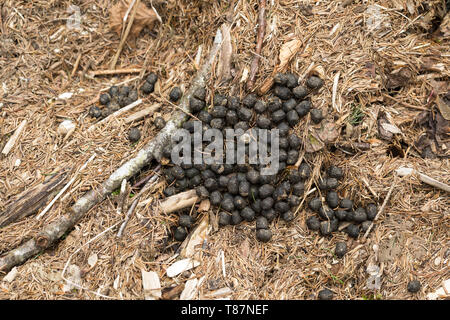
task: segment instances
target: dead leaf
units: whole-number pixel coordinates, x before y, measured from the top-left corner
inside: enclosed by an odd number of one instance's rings
[[[98,257],[96,253],[95,253],[91,255],[90,255],[88,259],[88,263],[91,268],[93,268],[96,264],[98,260]]]
[[[308,153],[313,153],[318,151],[324,148],[325,146],[325,144],[312,132],[310,132],[307,137],[305,144],[305,151]]]
[[[401,67],[400,69],[395,70],[391,72],[387,75],[387,79],[385,87],[388,89],[392,89],[400,87],[403,87],[410,83],[413,79],[414,78],[414,74],[409,68],[405,67]]]
[[[149,8],[143,3],[139,2],[135,17],[130,32],[128,36],[127,41],[135,40],[143,28],[147,27],[152,30],[154,23],[160,19],[158,15],[154,10]],[[130,5],[133,0],[121,0],[115,5],[110,9],[110,19],[109,21],[111,29],[118,34],[119,38],[122,34],[123,24],[123,19],[128,10]],[[125,27],[127,25],[129,17],[131,16],[131,12],[130,12],[125,23]]]
[[[318,130],[317,131],[317,136],[326,144],[332,143],[336,141],[339,136],[339,130],[337,129],[335,124],[330,122],[323,122],[320,129]]]
[[[445,95],[441,96],[437,96],[436,103],[442,116],[445,120],[450,120],[450,92]]]
[[[394,134],[390,131],[386,130],[384,127],[387,123],[387,125],[391,125],[387,118],[386,114],[384,112],[380,112],[378,115],[377,123],[378,125],[378,132],[381,139],[389,141],[392,141]]]
[[[231,79],[231,66],[232,48],[230,31],[231,27],[229,24],[223,24],[221,28],[222,36],[223,41],[221,46],[217,68],[217,78],[220,82],[223,81],[227,81]]]

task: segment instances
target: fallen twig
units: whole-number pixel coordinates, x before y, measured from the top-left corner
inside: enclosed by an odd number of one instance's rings
[[[27,120],[23,120],[19,125],[4,147],[2,151],[3,156],[7,156],[8,154],[12,149],[19,138],[27,123]]]
[[[99,125],[108,121],[112,118],[114,117],[118,118],[117,117],[131,110],[142,103],[142,99],[138,99],[138,100],[122,108],[111,114],[105,118],[98,122],[93,124],[89,127],[87,131],[89,132]]]
[[[46,226],[34,237],[25,242],[18,247],[8,252],[0,258],[0,272],[4,272],[34,256],[41,251],[46,249],[65,234],[69,230],[75,226],[78,222],[89,210],[102,201],[111,193],[119,187],[123,179],[128,179],[138,173],[142,168],[150,163],[153,159],[160,160],[162,155],[162,150],[170,141],[171,137],[176,131],[187,119],[186,113],[181,111],[175,113],[162,130],[157,135],[157,136],[141,149],[135,157],[129,160],[114,172],[96,189],[91,190],[82,197],[69,209],[67,214],[61,216],[52,223]],[[205,86],[206,78],[210,71],[221,43],[220,29],[219,29],[208,57],[201,69],[193,80],[190,88],[182,98],[180,102],[180,107],[184,110],[189,112],[189,99],[196,89]]]
[[[160,104],[157,104],[150,106],[139,111],[131,115],[124,119],[124,122],[127,124],[136,121],[140,120],[146,116],[151,115],[160,108],[161,105]]]
[[[424,107],[416,106],[410,104],[402,101],[387,94],[383,93],[382,92],[382,96],[390,99],[406,107],[413,109],[425,111],[429,111],[430,109]]]
[[[130,68],[126,69],[117,69],[103,70],[99,70],[90,72],[90,75],[94,77],[96,76],[103,75],[123,74],[138,73],[139,73],[143,70],[140,68]]]
[[[252,91],[253,87],[258,70],[262,47],[265,34],[266,25],[265,12],[266,4],[266,0],[260,0],[259,3],[258,27],[257,42],[256,47],[255,54],[252,61],[249,79],[248,78],[247,85],[247,90]]]

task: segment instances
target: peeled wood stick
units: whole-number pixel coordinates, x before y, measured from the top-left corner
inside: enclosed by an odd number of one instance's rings
[[[188,207],[190,207],[196,203],[199,199],[196,193],[196,190],[192,189],[169,197],[159,204],[164,213],[169,213]]]
[[[88,129],[87,131],[89,132],[99,125],[108,121],[112,118],[115,117],[117,117],[125,113],[130,110],[131,110],[142,103],[142,99],[138,99],[138,100],[122,108],[111,114],[107,117],[100,121],[91,125]]]
[[[124,119],[124,122],[127,124],[136,121],[140,120],[146,116],[151,115],[160,108],[160,104],[155,104],[139,111],[131,115]]]
[[[162,150],[169,143],[172,136],[176,131],[187,119],[185,112],[179,111],[174,114],[157,136],[141,149],[136,156],[125,163],[108,177],[97,189],[89,191],[82,197],[69,209],[67,213],[57,218],[54,222],[47,225],[34,237],[23,243],[23,244],[0,257],[0,272],[5,272],[17,265],[22,263],[49,247],[75,226],[85,215],[89,210],[102,201],[111,193],[119,187],[123,179],[128,179],[135,175],[144,167],[150,163],[153,159],[160,160],[162,156]],[[193,80],[190,88],[182,98],[180,102],[180,107],[189,112],[189,99],[193,94],[195,90],[201,87],[205,87],[206,82],[206,78],[216,57],[221,44],[221,36],[219,28],[208,58],[196,76]]]
[[[265,34],[266,24],[265,14],[266,0],[260,0],[259,3],[258,27],[256,50],[251,66],[250,74],[249,78],[247,82],[247,89],[252,90],[258,70],[259,63],[263,42]]]
[[[417,175],[418,178],[423,182],[432,186],[440,189],[447,192],[450,192],[450,186],[446,184],[434,179],[411,168],[402,167],[398,169],[397,168],[396,173],[401,176],[407,176],[412,174]]]
[[[117,69],[103,70],[99,70],[90,72],[90,75],[94,77],[96,76],[103,75],[122,74],[139,73],[143,70],[140,68],[129,68],[127,69]]]
[[[23,120],[19,125],[4,147],[2,153],[5,156],[9,155],[8,154],[12,149],[19,138],[27,123],[27,120]]]

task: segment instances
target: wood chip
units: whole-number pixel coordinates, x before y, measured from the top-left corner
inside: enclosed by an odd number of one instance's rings
[[[27,124],[27,120],[23,120],[19,125],[12,136],[10,138],[6,144],[2,151],[3,156],[7,156],[14,146],[19,139],[21,134],[25,128],[26,124]]]
[[[192,269],[200,265],[200,262],[190,258],[185,258],[187,259],[180,260],[176,262],[167,268],[166,272],[167,276],[172,278],[180,274],[185,271]]]
[[[142,280],[143,288],[146,300],[152,300],[161,299],[162,295],[161,286],[159,277],[157,273],[153,271],[146,272],[145,270],[141,270],[142,276]]]

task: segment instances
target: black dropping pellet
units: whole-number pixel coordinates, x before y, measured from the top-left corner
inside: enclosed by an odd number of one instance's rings
[[[243,197],[247,197],[249,193],[250,187],[250,183],[247,181],[241,181],[239,184],[239,194]]]
[[[302,162],[299,167],[298,171],[302,179],[308,179],[310,177],[311,173],[311,169],[308,163]]]
[[[243,121],[249,121],[251,119],[252,115],[252,111],[249,109],[242,107],[238,109],[237,114],[239,119]]]
[[[235,208],[236,208],[240,210],[246,207],[247,206],[247,202],[242,196],[238,195],[234,197],[234,200],[233,198]]]
[[[281,213],[287,212],[289,209],[289,204],[285,201],[279,201],[274,204],[274,208],[276,212]]]
[[[332,231],[331,221],[327,221],[322,221],[320,224],[320,229],[319,229],[321,234],[325,236],[328,235],[330,235]]]
[[[272,195],[273,198],[277,201],[283,200],[287,199],[291,188],[290,182],[286,181],[276,187]]]
[[[282,73],[276,73],[274,77],[274,83],[281,86],[286,86],[287,82],[287,78],[286,74]]]
[[[323,85],[323,80],[316,76],[312,76],[307,79],[306,84],[308,87],[315,90],[321,88]]]
[[[196,189],[196,193],[201,199],[205,199],[209,197],[209,193],[205,186],[198,186]]]
[[[218,220],[219,226],[226,226],[231,224],[231,214],[227,213],[228,212],[221,211],[219,214],[219,218]]]
[[[267,108],[269,112],[273,112],[280,109],[282,106],[282,101],[277,97],[273,97],[273,96],[269,98],[267,104]]]
[[[229,212],[231,212],[235,209],[234,200],[233,198],[224,198],[221,203],[221,208]]]
[[[290,134],[288,137],[289,146],[293,149],[298,149],[300,147],[301,143],[301,139],[295,134]]]
[[[197,114],[198,119],[205,123],[209,124],[213,118],[211,114],[208,112],[204,110],[202,110]]]
[[[169,197],[175,195],[177,192],[176,188],[173,186],[169,186],[171,187],[167,187],[164,191],[164,195],[167,197]]]
[[[274,191],[275,190],[273,186],[269,184],[265,184],[261,186],[258,191],[259,191],[259,197],[263,199],[272,195]]]
[[[295,109],[299,117],[302,118],[307,115],[310,111],[312,107],[311,102],[307,100],[304,100],[297,105]]]
[[[372,223],[373,222],[368,220],[361,223],[361,230],[364,234],[367,231]]]
[[[231,224],[233,225],[237,225],[241,223],[242,221],[242,217],[241,217],[239,212],[238,210],[234,210],[232,213],[231,218]]]
[[[280,149],[278,153],[278,158],[279,156],[278,161],[281,162],[285,162],[287,159],[288,155],[286,151],[287,150],[281,149]]]
[[[256,232],[256,236],[257,240],[261,241],[262,242],[266,242],[270,241],[270,240],[272,236],[272,232],[268,229],[258,229]]]
[[[213,105],[216,106],[227,106],[228,102],[228,100],[226,96],[219,94],[215,94],[213,100]]]
[[[219,174],[223,174],[225,167],[223,164],[212,164],[211,167],[211,169],[214,173]]]
[[[260,204],[262,210],[267,210],[273,207],[274,203],[274,199],[271,197],[266,197],[268,198],[263,199]]]
[[[211,204],[218,206],[222,201],[222,194],[218,191],[213,191],[210,195],[210,200]]]
[[[320,212],[319,211],[322,206],[322,202],[319,197],[315,197],[317,198],[313,198],[308,202],[308,206],[312,211],[316,212]]]
[[[344,242],[337,242],[336,245],[335,249],[335,253],[338,258],[341,258],[346,254],[347,250],[347,244]]]
[[[246,175],[246,178],[250,183],[254,184],[258,184],[260,179],[260,175],[258,171],[251,169],[253,170],[249,170]]]
[[[227,108],[223,106],[217,105],[210,110],[210,114],[215,118],[225,118],[227,113]]]
[[[244,132],[248,130],[249,128],[249,127],[248,123],[244,121],[241,121],[237,123],[234,127],[235,130],[240,129],[242,129]]]
[[[189,180],[185,178],[184,179],[180,179],[176,180],[176,183],[175,184],[179,189],[184,190],[188,188],[189,186]]]
[[[294,184],[292,188],[292,194],[299,196],[303,195],[304,191],[304,184],[303,182],[299,182],[295,184]]]
[[[128,136],[129,140],[132,142],[137,142],[141,137],[141,133],[139,129],[135,127],[135,128],[130,129]]]
[[[180,88],[179,87],[175,87],[170,91],[169,95],[169,99],[173,102],[177,102],[182,96],[182,92]]]
[[[318,231],[320,228],[320,222],[318,218],[314,216],[310,216],[306,221],[306,222],[308,229],[309,229],[313,231]]]
[[[286,73],[286,79],[287,79],[286,83],[286,87],[290,88],[291,89],[297,86],[298,84],[298,76],[294,74],[290,73]]]
[[[192,224],[192,220],[191,216],[184,214],[183,214],[179,216],[179,225],[183,227],[190,228]]]
[[[342,198],[344,199],[341,199],[339,207],[344,209],[351,210],[353,206],[353,201],[347,198]]]
[[[204,185],[207,189],[210,193],[211,192],[218,189],[218,184],[216,179],[212,178],[209,178],[205,180]]]
[[[302,181],[302,178],[298,171],[294,169],[290,171],[288,178],[290,183],[294,184],[299,182]]]
[[[203,179],[214,178],[216,177],[216,174],[211,170],[210,169],[202,170],[194,166],[194,168],[195,168],[200,171],[203,178]]]
[[[227,105],[228,109],[235,110],[237,110],[239,108],[240,104],[240,99],[238,97],[232,96],[227,99]]]
[[[150,83],[154,85],[157,81],[158,80],[158,76],[154,73],[153,72],[149,74],[146,79],[146,82]]]
[[[281,214],[281,218],[286,222],[291,222],[294,218],[294,213],[291,211],[286,211]]]
[[[320,217],[325,220],[330,220],[334,218],[334,211],[327,206],[323,205],[319,210],[319,212],[318,212]]]
[[[100,118],[102,116],[102,112],[101,109],[96,106],[91,106],[89,110],[89,114],[91,117]]]
[[[360,231],[358,226],[353,224],[351,224],[345,228],[345,231],[349,236],[353,238],[357,238],[359,234]]]
[[[192,187],[196,187],[200,185],[202,182],[202,180],[201,175],[197,175],[188,180],[189,181],[189,185],[192,189]]]
[[[247,181],[246,176],[246,171],[244,172],[242,172],[238,169],[243,167],[241,166],[246,166],[244,165],[236,165],[237,168],[239,172],[237,172],[236,176],[239,183],[245,181]]]
[[[234,165],[232,164],[225,164],[227,163],[223,164],[223,169],[222,174],[225,175],[230,174],[234,169]]]
[[[281,149],[285,149],[289,148],[289,142],[287,138],[285,137],[280,137],[279,140],[279,148]]]
[[[282,108],[287,114],[290,111],[294,110],[297,104],[297,101],[293,98],[290,99],[282,103]]]
[[[195,168],[201,171],[202,173],[205,169],[206,171],[208,167],[206,164],[202,163],[200,164],[194,164],[194,168]]]
[[[159,116],[155,118],[154,123],[155,127],[160,130],[165,127],[166,123],[164,119],[161,117]]]
[[[291,98],[292,94],[291,90],[289,88],[282,86],[275,86],[274,91],[273,91],[276,96],[283,100],[287,100]]]
[[[347,216],[348,212],[344,210],[340,209],[339,209],[334,212],[336,218],[340,220],[341,221],[345,221],[347,220]]]
[[[257,114],[261,114],[265,112],[267,108],[266,103],[262,101],[261,102],[260,100],[256,102],[253,108]]]
[[[245,107],[249,108],[253,108],[253,107],[257,101],[257,97],[256,94],[250,93],[252,94],[248,94],[242,101],[242,103]]]
[[[198,88],[194,91],[193,96],[194,97],[197,99],[204,101],[206,100],[206,89],[203,87],[199,87],[201,88]]]
[[[104,105],[108,104],[111,100],[111,98],[109,94],[107,93],[103,93],[102,95],[101,93],[99,100],[102,105]]]
[[[134,89],[130,91],[128,95],[128,99],[129,98],[131,102],[134,102],[138,100],[138,94],[137,90],[134,90]]]
[[[282,137],[286,137],[288,135],[290,128],[289,124],[286,122],[282,122],[278,124],[277,128],[279,131],[279,136]]]
[[[337,193],[338,192],[333,191],[329,191],[326,196],[326,200],[329,207],[333,209],[338,207],[339,203],[339,197]]]
[[[268,220],[263,216],[259,216],[256,220],[256,229],[268,229],[269,225]]]
[[[187,236],[187,232],[185,228],[181,226],[177,227],[174,233],[174,236],[175,240],[179,241],[183,241],[186,237]]]
[[[259,128],[265,129],[269,129],[271,125],[271,120],[266,117],[263,115],[259,115],[256,123]]]
[[[252,200],[253,201],[257,201],[255,200],[259,198],[259,187],[256,185],[251,185],[248,198]]]
[[[367,220],[367,216],[366,212],[364,208],[357,208],[354,212],[353,217],[353,221],[357,222],[358,223],[362,222]]]
[[[220,118],[213,118],[215,119],[211,120],[210,124],[212,128],[222,130],[225,124],[224,119]]]
[[[337,179],[335,178],[327,178],[326,181],[326,188],[329,189],[336,189],[339,185],[339,183]]]
[[[271,208],[267,210],[262,210],[261,215],[265,217],[269,222],[272,222],[277,216],[277,214],[273,208]]]
[[[234,195],[237,195],[239,192],[239,184],[238,180],[236,176],[234,176],[230,178],[227,186],[228,192]]]
[[[237,115],[236,111],[232,110],[228,110],[226,113],[226,124],[230,126],[232,126],[236,125],[239,121],[238,115]]]
[[[150,83],[146,82],[142,85],[141,90],[144,94],[149,94],[154,92],[154,85]]]
[[[274,123],[280,123],[282,121],[286,118],[286,113],[282,110],[280,109],[271,114],[271,118]]]
[[[324,118],[324,117],[321,110],[320,109],[312,108],[310,111],[311,116],[311,120],[315,123],[317,124],[321,122]]]
[[[126,97],[127,97],[131,89],[129,89],[131,88],[127,86],[123,86],[119,88],[119,95]]]
[[[255,212],[248,206],[241,210],[240,214],[242,218],[249,222],[254,220],[255,218]]]
[[[411,280],[407,285],[407,290],[412,293],[417,293],[421,288],[421,283],[417,280]]]
[[[117,86],[112,86],[108,89],[110,90],[108,91],[111,97],[114,97],[119,95],[119,87]]]
[[[308,92],[306,87],[304,86],[300,85],[295,87],[292,89],[292,92],[297,99],[303,99],[307,96]]]
[[[226,188],[228,184],[229,178],[230,177],[226,176],[223,175],[219,177],[218,183],[221,188]]]
[[[338,180],[343,178],[343,173],[342,169],[336,166],[333,165],[329,167],[328,171],[328,175],[329,177],[338,179]]]
[[[190,120],[186,122],[184,122],[182,127],[187,130],[191,133],[194,133],[194,126],[195,120]]]
[[[374,220],[375,216],[376,218],[377,212],[378,210],[376,205],[372,203],[371,203],[367,205],[366,208],[367,219],[370,220]]]
[[[261,213],[262,208],[261,206],[262,202],[261,199],[256,199],[253,201],[254,200],[250,200],[251,204],[250,206],[255,212],[256,213]]]
[[[286,119],[290,126],[293,127],[299,122],[300,118],[296,110],[290,110],[286,115]]]
[[[318,295],[318,299],[321,300],[332,300],[333,298],[333,292],[328,289],[324,289],[320,291],[319,291]]]
[[[206,107],[206,103],[203,101],[194,97],[190,97],[189,100],[189,107],[191,112],[195,113],[199,112]]]
[[[297,196],[293,195],[288,198],[288,203],[291,208],[293,208],[298,207],[301,201],[301,198]]]

